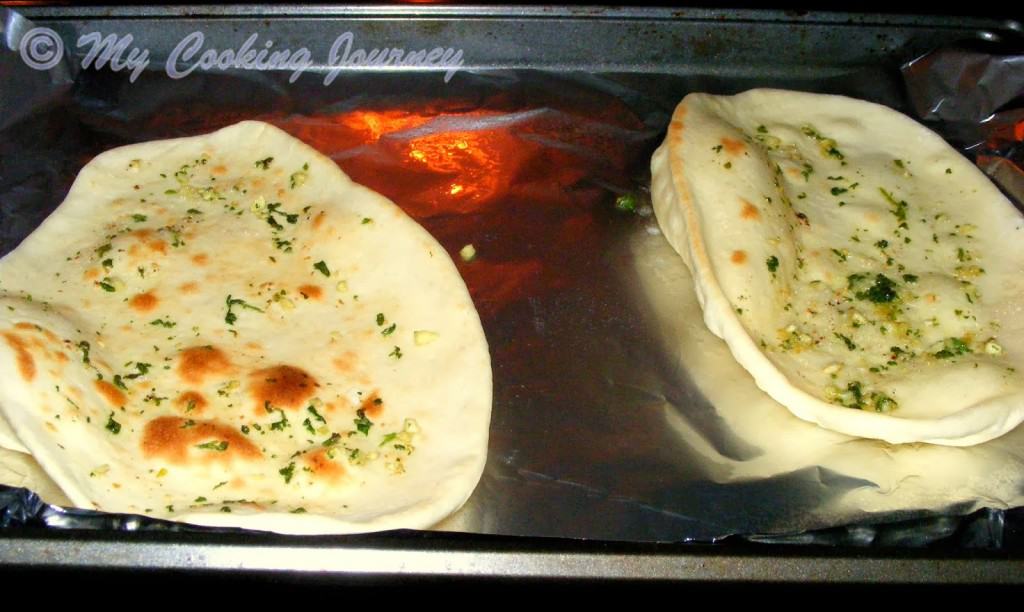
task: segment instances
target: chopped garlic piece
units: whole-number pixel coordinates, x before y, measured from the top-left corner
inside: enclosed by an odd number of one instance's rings
[[[463,261],[468,262],[473,261],[475,258],[477,253],[475,247],[471,244],[467,244],[459,251],[459,255]]]
[[[414,342],[416,346],[421,346],[429,344],[435,341],[439,338],[439,334],[433,331],[421,330],[416,330],[414,333]]]
[[[994,355],[1002,355],[1003,349],[1001,345],[997,343],[994,339],[990,339],[984,344],[984,349],[987,354]]]

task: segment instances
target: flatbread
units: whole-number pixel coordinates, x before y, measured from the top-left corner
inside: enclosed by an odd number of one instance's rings
[[[621,260],[635,282],[628,283],[642,317],[648,317],[660,332],[654,348],[681,378],[666,381],[664,415],[666,429],[675,433],[688,451],[687,468],[701,470],[701,478],[720,483],[748,483],[772,480],[801,483],[802,501],[789,511],[766,513],[779,523],[763,528],[765,532],[788,532],[824,528],[840,524],[873,522],[876,513],[927,512],[966,514],[981,508],[1009,508],[1024,505],[1024,427],[984,444],[965,448],[924,444],[890,444],[875,439],[852,438],[798,419],[759,389],[733,357],[725,343],[711,334],[703,322],[691,275],[676,252],[661,236],[637,231],[623,241]],[[708,415],[693,395],[672,386],[695,387],[713,409]],[[670,398],[687,397],[688,405],[680,406]]]
[[[773,90],[755,90],[729,98],[692,93],[676,108],[666,140],[652,158],[652,197],[660,229],[691,270],[707,328],[726,342],[735,358],[753,377],[758,386],[800,418],[843,433],[897,443],[920,442],[960,446],[980,443],[1006,433],[1024,419],[1024,320],[1019,315],[1024,299],[1024,218],[984,175],[934,133],[889,108],[849,98]]]
[[[0,408],[19,439],[77,507],[148,515],[201,524],[235,526],[291,533],[337,533],[431,526],[461,506],[475,487],[485,463],[492,392],[489,353],[479,318],[457,269],[441,245],[389,200],[349,180],[331,160],[269,124],[247,121],[201,136],[133,145],[103,153],[83,168],[62,205],[0,265]]]

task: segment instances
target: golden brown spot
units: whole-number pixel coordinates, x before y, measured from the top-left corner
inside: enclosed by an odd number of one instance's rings
[[[217,165],[210,169],[211,174],[219,176],[223,175],[227,173],[227,168],[223,165]]]
[[[146,424],[141,445],[144,456],[151,458],[158,457],[175,464],[188,463],[190,454],[195,458],[193,463],[228,462],[234,459],[255,459],[262,456],[259,448],[233,427],[217,421],[196,421],[179,417],[167,416],[151,420]],[[225,450],[196,448],[202,444],[211,443],[227,443]]]
[[[209,259],[208,255],[204,253],[200,253],[192,256],[192,261],[197,265],[203,266],[207,264]]]
[[[252,341],[245,343],[245,347],[254,350],[262,350],[263,347],[261,343],[253,341]]]
[[[150,291],[133,296],[129,302],[129,306],[135,310],[141,312],[148,312],[154,310],[159,303],[159,299]]]
[[[320,286],[308,284],[307,285],[303,285],[298,288],[299,293],[305,298],[318,300],[322,298],[323,292]]]
[[[325,478],[332,481],[336,481],[345,475],[345,470],[341,465],[330,458],[328,449],[319,449],[304,455],[303,461],[314,476]]]
[[[358,362],[356,354],[351,351],[347,351],[340,356],[333,359],[332,362],[336,369],[343,373],[352,373],[355,369]]]
[[[721,139],[721,143],[727,153],[733,155],[737,155],[743,153],[747,146],[741,141],[725,137]]]
[[[202,413],[208,403],[204,396],[200,393],[195,391],[186,391],[174,400],[175,405],[188,415],[197,415]]]
[[[252,396],[256,401],[257,413],[264,414],[267,404],[275,408],[282,408],[299,409],[307,399],[312,397],[317,386],[316,380],[304,371],[296,367],[285,365],[281,365],[254,371],[249,375],[252,380],[250,392]]]
[[[182,293],[190,294],[198,292],[199,288],[198,283],[194,282],[189,282],[182,284],[179,288]]]
[[[263,187],[265,182],[261,179],[257,178],[252,181],[252,184],[254,188],[259,189]]]
[[[140,248],[138,244],[134,244],[130,246],[128,250],[128,254],[132,257],[137,257],[139,253]]]
[[[26,322],[20,322],[13,325],[17,329],[31,331],[40,331],[41,329],[40,327],[34,324]]]
[[[146,245],[151,251],[160,253],[161,254],[166,254],[167,250],[167,243],[160,239],[158,239],[147,243]]]
[[[19,372],[26,381],[32,381],[36,373],[36,367],[35,362],[25,343],[19,335],[12,333],[4,333],[3,335],[7,343],[14,351],[16,355],[16,359]]]
[[[94,382],[95,389],[105,398],[107,402],[116,407],[124,406],[126,402],[126,397],[122,391],[109,382],[102,380],[98,380]]]
[[[326,211],[320,211],[313,220],[312,225],[314,229],[319,229],[322,224],[326,218]]]
[[[166,254],[167,250],[167,243],[163,240],[154,236],[153,230],[149,229],[141,229],[131,232],[131,235],[135,237],[151,251]],[[137,250],[134,252],[129,248],[129,254],[135,254]]]
[[[742,198],[741,197],[741,201],[743,205],[741,212],[741,218],[749,220],[759,218],[759,212],[758,208],[748,201]]]
[[[928,294],[924,297],[928,303],[934,303],[938,301],[938,297],[934,294]]]
[[[55,359],[63,363],[67,363],[70,360],[67,354],[61,351],[56,351],[54,354]]]
[[[231,363],[226,354],[218,348],[211,346],[196,346],[181,351],[178,372],[182,379],[193,384],[200,384],[209,376],[229,374],[233,368]]]
[[[93,280],[97,279],[100,275],[100,270],[97,268],[90,268],[85,271],[83,275],[86,280]]]
[[[747,258],[747,254],[742,250],[734,250],[730,258],[734,264],[742,264],[746,262]]]
[[[378,392],[375,391],[362,402],[360,409],[363,410],[364,414],[371,418],[376,418],[382,413],[384,408],[383,401],[379,396]]]
[[[283,188],[279,188],[277,192],[278,197],[283,199],[287,193]]]

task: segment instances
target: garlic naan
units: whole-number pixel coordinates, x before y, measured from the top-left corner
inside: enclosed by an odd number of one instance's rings
[[[489,353],[480,320],[457,269],[443,247],[388,199],[351,181],[331,160],[271,125],[246,121],[207,135],[127,146],[99,155],[82,170],[62,205],[0,265],[0,406],[17,437],[78,507],[203,523],[298,533],[329,533],[429,527],[461,506],[477,484],[485,462],[492,395]]]
[[[1024,218],[986,177],[938,136],[895,110],[851,98],[774,90],[755,90],[731,97],[691,94],[676,108],[666,139],[652,159],[654,210],[663,233],[690,268],[707,327],[727,343],[733,355],[762,389],[800,418],[843,433],[889,441],[971,445],[1002,435],[1024,419],[1024,236]]]

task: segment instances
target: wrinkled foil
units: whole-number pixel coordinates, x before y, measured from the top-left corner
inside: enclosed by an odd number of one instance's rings
[[[1005,548],[1007,528],[1020,523],[1024,494],[1024,430],[972,449],[954,449],[853,440],[798,421],[762,393],[701,324],[686,269],[664,241],[645,202],[650,161],[675,105],[699,81],[711,93],[732,93],[758,84],[842,93],[889,104],[914,115],[978,162],[1018,204],[1024,200],[1022,162],[1024,57],[1020,48],[942,48],[901,66],[886,67],[893,79],[859,78],[856,70],[837,92],[837,80],[695,80],[674,73],[596,74],[518,70],[461,72],[442,88],[438,73],[344,72],[330,88],[275,73],[196,74],[175,82],[153,69],[130,83],[125,74],[81,69],[69,60],[46,72],[28,69],[18,54],[18,40],[33,25],[11,10],[2,10],[0,88],[0,255],[12,250],[59,204],[80,168],[102,150],[129,143],[203,133],[250,117],[274,123],[334,159],[349,176],[390,198],[430,231],[452,255],[471,242],[479,256],[469,264],[454,257],[481,316],[491,348],[495,391],[487,469],[472,498],[460,512],[435,528],[470,533],[631,541],[711,542],[738,536],[755,542],[919,546],[943,542],[962,548]],[[0,490],[0,527],[210,531],[165,521],[73,509],[40,500],[25,469]],[[630,193],[640,200],[636,215],[615,209],[615,199]]]

